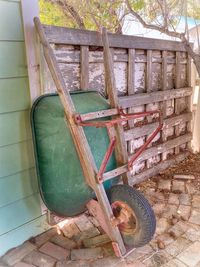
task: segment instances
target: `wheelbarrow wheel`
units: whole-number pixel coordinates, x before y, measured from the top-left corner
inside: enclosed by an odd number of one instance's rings
[[[141,193],[135,189],[127,185],[116,185],[111,187],[110,191],[108,195],[115,218],[114,220],[120,231],[125,244],[129,247],[139,247],[143,246],[149,242],[152,238],[155,232],[156,225],[156,221],[154,213],[149,203]]]

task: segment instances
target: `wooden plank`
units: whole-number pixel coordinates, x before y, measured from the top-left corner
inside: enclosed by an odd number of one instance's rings
[[[34,158],[33,154],[32,141],[27,141],[3,147],[0,148],[0,167],[1,165],[0,172],[0,178],[14,174],[21,171],[29,169],[34,167]]]
[[[146,76],[147,92],[153,91],[152,90],[152,50],[147,50],[147,65]]]
[[[60,63],[79,63],[81,62],[80,57],[80,52],[77,50],[67,50],[68,46],[66,45],[62,46],[66,48],[66,50],[62,50],[61,48],[56,45],[55,44],[55,49],[53,50],[56,57],[57,62]],[[124,54],[116,53],[114,58],[114,62],[125,62],[125,63],[129,61],[129,51],[128,54]],[[135,63],[147,63],[147,59],[145,55],[135,53]],[[97,55],[99,56],[90,56],[90,63],[103,63],[103,56]],[[162,63],[162,58],[158,57],[155,57],[153,54],[152,58],[152,62],[155,63]],[[171,58],[169,57],[166,59],[168,64],[175,64],[176,62],[175,58]],[[180,64],[186,64],[187,62],[186,60],[181,58]],[[133,51],[136,50],[131,48],[127,50]]]
[[[192,80],[191,76],[192,72],[191,67],[191,58],[188,54],[187,57],[187,85],[190,86],[191,86],[191,78]],[[187,110],[190,111],[192,110],[192,98],[193,97],[190,96],[186,97],[186,102]],[[186,128],[187,126],[187,131],[190,132],[192,131],[191,122],[190,120],[188,123],[187,121]],[[191,143],[187,143],[187,148],[190,149],[191,147]]]
[[[182,97],[189,96],[192,94],[192,87],[186,87],[184,88],[174,89],[163,91],[159,91],[148,93],[144,93],[136,94],[132,96],[125,96],[119,97],[119,104],[122,108],[126,108],[144,105],[144,104],[148,104],[154,102],[158,102]]]
[[[135,49],[128,49],[128,95],[133,95],[135,92]],[[128,123],[129,128],[132,128],[134,125],[134,120],[129,120]],[[128,146],[128,150],[130,153],[131,148],[131,144],[129,141]],[[132,109],[130,107],[128,110],[128,113],[131,113],[132,111]]]
[[[98,32],[75,29],[66,28],[62,27],[54,26],[43,25],[44,30],[49,42],[51,43],[64,44],[80,45],[99,46],[103,46],[102,43],[101,36]],[[126,48],[147,49],[157,50],[180,51],[185,51],[184,45],[180,42],[174,41],[170,41],[157,39],[140,37],[126,35],[108,34],[110,42],[110,47]]]
[[[162,171],[173,166],[174,165],[179,163],[189,156],[189,152],[184,152],[171,159],[163,161],[160,163],[159,163],[151,168],[148,169],[140,173],[133,176],[132,177],[130,181],[130,185],[133,185],[138,184],[158,174]]]
[[[0,57],[0,78],[23,77],[27,76],[27,68],[25,50],[25,46],[23,42],[8,42],[4,41],[6,42],[0,42],[0,52],[1,50]]]
[[[26,110],[30,108],[30,94],[28,84],[28,79],[26,78],[13,78],[11,79],[0,79],[0,113],[12,112],[15,111]]]
[[[29,87],[31,98],[32,101],[37,98],[40,94],[41,90],[40,78],[39,65],[40,61],[39,60],[39,55],[37,55],[38,51],[36,50],[41,47],[39,47],[39,42],[37,38],[36,31],[35,33],[34,20],[33,22],[34,17],[39,15],[39,7],[38,0],[32,0],[31,3],[31,7],[30,9],[30,4],[29,2],[25,0],[21,0],[21,5],[23,21],[23,26],[25,38],[26,57],[28,69],[29,83]]]
[[[142,136],[151,134],[158,126],[159,123],[157,122],[153,123],[152,123],[131,129],[125,131],[125,140],[128,141],[132,139],[141,137]],[[182,123],[187,122],[192,120],[192,113],[190,112],[188,113],[182,114],[177,116],[165,119],[164,118],[163,125],[163,130],[168,129]]]
[[[21,111],[17,112],[14,112],[10,113],[0,114],[0,147],[3,146],[13,144],[19,142],[20,142],[31,139],[30,118],[30,111]]]
[[[167,141],[166,142],[149,148],[145,150],[142,154],[135,162],[135,163],[139,163],[140,162],[148,159],[166,151],[170,149],[174,148],[183,144],[187,142],[191,141],[192,138],[192,134],[190,133],[183,135],[175,138],[171,140]],[[130,156],[131,158],[131,155]]]
[[[4,234],[0,236],[0,256],[1,256],[9,250],[14,247],[16,247],[20,245],[25,241],[31,237],[35,236],[42,233],[50,228],[46,221],[46,215],[44,215],[29,222]]]
[[[177,89],[180,88],[181,79],[181,75],[180,58],[180,52],[176,52],[176,69],[175,76],[176,74],[175,79],[175,85]],[[180,98],[176,98],[178,99],[175,99],[175,113],[176,115],[180,114],[180,107],[181,101],[180,103],[181,99]],[[178,124],[176,127],[175,125],[175,136],[179,136],[180,134],[180,128]],[[180,147],[178,146],[176,147],[175,148],[175,154],[178,154],[180,151]]]
[[[25,198],[37,192],[38,192],[38,183],[37,181],[35,168],[33,168],[15,174],[10,176],[5,177],[0,179],[0,208],[6,205],[10,204],[23,198]]]
[[[20,3],[14,2],[4,1],[0,1],[0,41],[22,41],[24,40],[21,15]]]
[[[81,89],[86,90],[88,89],[89,85],[89,47],[87,46],[81,46],[80,60],[81,64],[80,69],[81,67],[81,83],[80,85]]]
[[[21,225],[26,223],[40,216],[41,214],[39,193],[36,193],[26,198],[10,204],[0,208],[0,218],[4,218],[4,220],[0,220],[0,235],[1,235],[7,232],[20,226]]]
[[[162,89],[163,91],[167,90],[167,51],[162,51]],[[165,119],[167,115],[167,101],[161,101],[159,107],[160,105],[161,115],[162,116],[164,120]],[[166,137],[164,126],[161,131],[161,138],[162,142],[165,142],[167,139],[167,135]],[[165,155],[163,152],[160,159],[165,160]]]
[[[110,52],[109,43],[107,32],[105,28],[103,28],[102,34],[102,38],[104,53],[104,64],[106,76],[106,86],[107,86],[106,90],[110,104],[111,108],[119,108],[117,92],[116,88],[114,72],[112,56]],[[123,126],[119,124],[118,123],[115,127],[116,135],[116,139],[115,154],[118,166],[120,166],[126,164],[128,160],[128,156],[126,148],[126,143],[124,137],[124,133]],[[130,175],[130,172],[129,174],[123,173],[122,178],[124,183],[128,184],[128,179]]]
[[[82,121],[92,120],[94,119],[101,118],[109,116],[113,116],[119,114],[119,113],[118,109],[111,109],[107,110],[100,110],[96,112],[92,112],[84,114],[81,114],[80,116]]]

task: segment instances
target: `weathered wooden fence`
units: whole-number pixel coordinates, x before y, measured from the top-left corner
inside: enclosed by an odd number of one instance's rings
[[[191,60],[180,42],[161,40],[139,37],[109,34],[110,47],[113,58],[113,65],[120,104],[121,107],[128,112],[140,112],[140,111],[161,109],[164,117],[164,127],[160,134],[155,138],[153,143],[139,158],[134,165],[130,184],[135,184],[144,180],[171,166],[174,163],[182,161],[188,154],[187,152],[192,136],[190,132],[190,124],[192,117],[190,109],[190,104],[192,89],[190,85],[191,65]],[[106,94],[105,89],[105,77],[103,61],[103,51],[100,33],[52,26],[44,26],[45,32],[52,46],[67,86],[71,90],[85,90],[87,89],[100,91]],[[147,137],[155,128],[158,123],[156,117],[152,117],[144,120],[137,119],[124,126],[128,152],[130,156],[141,147]],[[41,60],[41,78],[43,85],[43,93],[52,92],[56,91],[54,84],[44,60]]]

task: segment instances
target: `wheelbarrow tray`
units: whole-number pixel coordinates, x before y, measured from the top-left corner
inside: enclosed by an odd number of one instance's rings
[[[85,211],[87,202],[95,197],[93,190],[89,187],[85,180],[79,158],[74,145],[70,130],[65,121],[64,110],[59,98],[58,94],[47,94],[39,97],[33,105],[31,115],[34,148],[35,154],[39,188],[43,201],[49,210],[60,216],[73,217]],[[70,93],[73,102],[77,112],[82,114],[102,110],[109,109],[110,107],[106,99],[97,92],[93,91],[79,91]],[[91,149],[97,168],[99,168],[103,159],[105,153],[109,144],[109,140],[107,132],[105,128],[84,127],[84,131]],[[109,171],[117,167],[114,154],[109,161],[106,170]],[[115,180],[104,182],[105,189],[109,189]]]

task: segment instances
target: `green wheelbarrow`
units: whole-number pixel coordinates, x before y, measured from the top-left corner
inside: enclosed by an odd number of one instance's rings
[[[36,162],[40,192],[43,200],[49,210],[58,215],[66,217],[76,216],[88,209],[91,214],[96,217],[102,227],[110,238],[116,255],[120,257],[125,256],[133,249],[147,244],[154,235],[156,223],[154,214],[150,205],[143,195],[128,184],[128,175],[134,162],[162,128],[161,116],[159,111],[154,111],[132,114],[126,114],[119,107],[116,94],[111,80],[108,92],[109,101],[95,91],[82,91],[70,93],[68,92],[52,51],[39,20],[35,18],[35,26],[44,50],[44,55],[57,88],[58,94],[43,95],[36,100],[32,108],[31,116]],[[126,162],[122,134],[122,123],[132,119],[155,114],[159,114],[160,122],[158,127],[133,157]],[[108,72],[112,78],[111,66],[109,62],[108,43],[106,31],[103,38],[105,53],[105,66]],[[119,183],[121,175],[123,179],[123,185]]]

